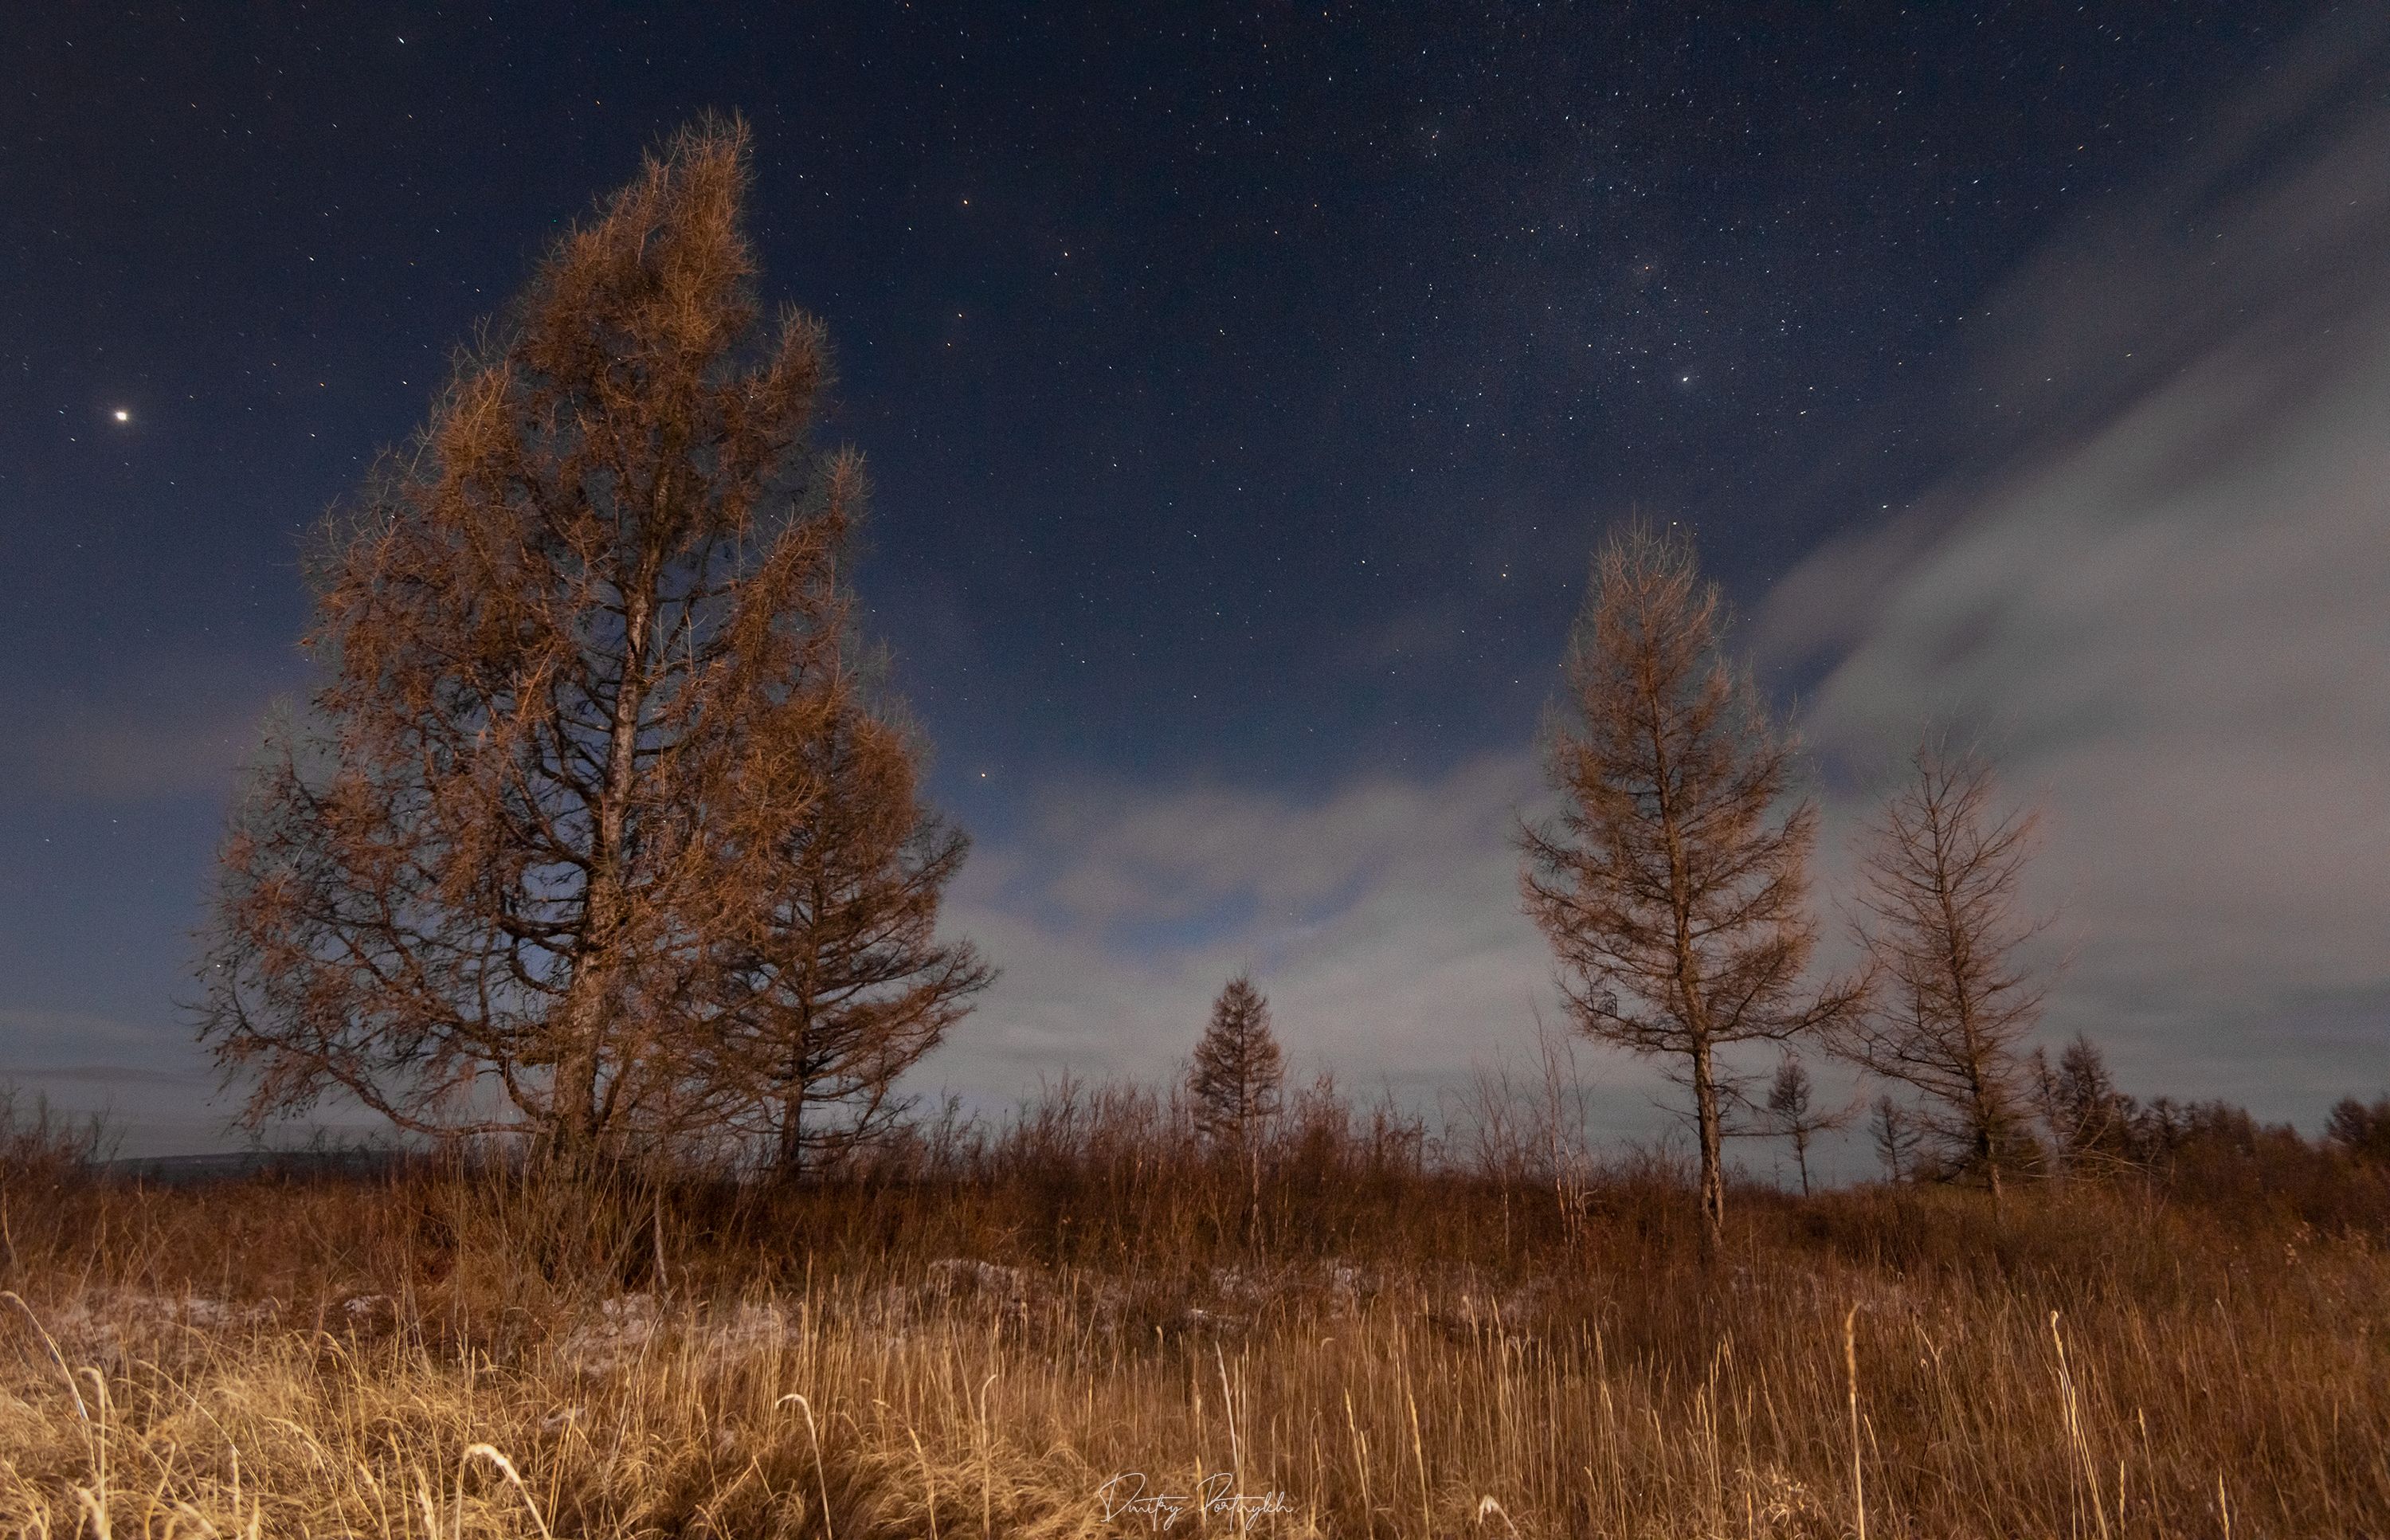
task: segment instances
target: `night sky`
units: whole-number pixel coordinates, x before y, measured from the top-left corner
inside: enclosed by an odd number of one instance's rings
[[[1830,815],[1818,903],[1831,916],[1849,815],[1929,713],[1978,731],[2052,822],[2036,892],[2052,914],[2050,1038],[2088,1029],[2143,1094],[2226,1095],[2313,1128],[2329,1100],[2390,1076],[2390,38],[2384,6],[870,6],[683,8],[50,7],[17,23],[0,125],[0,1071],[67,1104],[117,1109],[134,1150],[200,1149],[225,1137],[177,1002],[228,797],[267,700],[305,687],[298,536],[421,417],[453,350],[519,288],[541,250],[675,127],[711,109],[752,125],[764,292],[827,321],[842,377],[831,433],[866,452],[877,488],[859,586],[935,751],[933,793],[979,840],[950,914],[1008,973],[924,1079],[996,1104],[1058,1072],[1155,1075],[1188,1048],[1220,978],[1252,965],[1299,1065],[1425,1101],[1524,1043],[1552,999],[1541,943],[1517,912],[1509,820],[1539,805],[1531,749],[1592,545],[1628,512],[1692,526],[1772,689],[1805,726]],[[1618,1131],[1657,1128],[1642,1071],[1588,1053]]]

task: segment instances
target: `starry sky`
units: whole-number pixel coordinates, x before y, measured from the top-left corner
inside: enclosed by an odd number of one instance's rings
[[[1841,832],[1927,714],[1977,729],[2053,822],[2038,890],[2053,915],[2051,1032],[2099,1033],[2134,1089],[2236,1097],[2312,1126],[2331,1096],[2390,1081],[2390,632],[2382,407],[2390,401],[2390,27],[2375,6],[1171,6],[443,7],[53,7],[18,24],[0,112],[0,1071],[64,1103],[114,1108],[135,1151],[202,1149],[225,1137],[178,1006],[224,809],[267,701],[305,687],[298,536],[421,416],[453,350],[663,134],[711,109],[752,124],[764,290],[828,322],[842,379],[829,434],[866,452],[878,489],[859,586],[935,755],[932,791],[979,841],[950,912],[1008,973],[924,1074],[997,1101],[1060,1072],[1155,1075],[1187,1048],[1219,977],[1254,967],[1299,1063],[1428,1100],[1531,1038],[1548,969],[1516,906],[1505,830],[1540,804],[1531,749],[1593,543],[1629,512],[1689,525],[1738,607],[1763,678],[1805,727],[1829,816],[1819,905],[1831,911]],[[1617,1130],[1661,1127],[1640,1071],[1589,1059]]]

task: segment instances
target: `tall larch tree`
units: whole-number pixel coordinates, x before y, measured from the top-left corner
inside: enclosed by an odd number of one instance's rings
[[[1724,1236],[1722,1049],[1754,1040],[1789,1040],[1836,1020],[1857,999],[1856,984],[1804,987],[1818,932],[1806,911],[1806,865],[1817,826],[1813,804],[1792,797],[1793,745],[1776,727],[1751,678],[1727,656],[1721,596],[1700,574],[1690,540],[1638,523],[1614,533],[1600,546],[1564,661],[1565,698],[1547,727],[1546,771],[1562,806],[1550,821],[1521,827],[1523,905],[1554,948],[1574,1023],[1591,1038],[1657,1058],[1691,1096],[1700,1151],[1700,1200],[1705,1243],[1714,1251]]]
[[[1871,963],[1874,985],[1866,1009],[1853,1014],[1833,1036],[1837,1050],[1876,1074],[1905,1084],[1920,1093],[1915,1126],[1937,1173],[1984,1182],[1998,1197],[2003,1174],[2031,1161],[2031,1078],[2019,1048],[2038,1018],[2043,991],[2021,959],[2021,948],[2039,926],[2022,911],[2019,889],[2037,828],[2032,813],[1998,809],[1992,769],[1981,756],[1931,738],[1912,754],[1909,776],[1863,833],[1859,875],[1860,936]]]
[[[1280,1110],[1283,1082],[1282,1055],[1272,1030],[1267,1001],[1245,973],[1229,981],[1216,997],[1208,1025],[1194,1052],[1188,1084],[1200,1133],[1224,1146],[1246,1153],[1254,1149],[1268,1120]]]
[[[327,520],[314,571],[320,611],[306,644],[325,674],[308,706],[273,729],[232,821],[204,955],[199,1031],[228,1072],[251,1078],[250,1117],[261,1120],[341,1092],[410,1130],[527,1130],[567,1161],[585,1161],[713,1118],[752,1087],[709,1081],[719,1016],[749,999],[723,938],[750,938],[805,879],[799,854],[834,792],[816,746],[838,717],[851,606],[838,561],[865,498],[858,458],[816,448],[811,432],[828,374],[821,327],[799,313],[763,316],[742,214],[750,156],[743,125],[710,123],[682,133],[549,254],[509,315],[464,357],[417,439]]]

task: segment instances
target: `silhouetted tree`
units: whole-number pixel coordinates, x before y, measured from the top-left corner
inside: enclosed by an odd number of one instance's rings
[[[1849,983],[1805,993],[1801,982],[1817,937],[1805,909],[1806,860],[1815,837],[1815,807],[1790,798],[1793,748],[1774,727],[1753,683],[1725,654],[1721,598],[1699,575],[1690,542],[1638,525],[1611,536],[1600,548],[1564,663],[1566,702],[1547,735],[1546,771],[1564,807],[1548,824],[1521,828],[1524,906],[1555,948],[1574,1023],[1591,1037],[1669,1060],[1669,1073],[1690,1090],[1698,1131],[1704,1240],[1715,1249],[1724,1226],[1720,1049],[1738,1042],[1789,1039],[1839,1019],[1857,997]]]
[[[2327,1137],[2358,1159],[2390,1165],[2390,1097],[2384,1097],[2369,1106],[2353,1097],[2344,1098],[2331,1109],[2326,1128]]]
[[[1811,1184],[1805,1153],[1817,1135],[1847,1127],[1857,1114],[1857,1104],[1827,1111],[1815,1107],[1813,1084],[1804,1063],[1794,1055],[1787,1054],[1782,1059],[1770,1084],[1757,1132],[1766,1136],[1786,1137],[1792,1144],[1805,1198],[1811,1193]]]
[[[1227,983],[1214,1002],[1209,1024],[1194,1052],[1189,1084],[1197,1126],[1209,1138],[1245,1153],[1254,1150],[1266,1122],[1279,1110],[1283,1078],[1281,1053],[1272,1032],[1266,1001],[1246,974],[1240,974]]]
[[[778,976],[792,956],[787,905],[808,878],[803,856],[829,802],[864,783],[899,810],[841,815],[904,823],[909,783],[886,774],[842,787],[816,748],[838,729],[850,607],[837,561],[865,496],[859,460],[815,451],[809,436],[826,371],[820,327],[793,312],[762,325],[740,215],[749,165],[744,128],[685,131],[596,217],[558,243],[504,327],[464,359],[414,445],[384,460],[354,502],[325,522],[311,651],[328,673],[306,713],[274,729],[226,839],[205,962],[200,1032],[225,1067],[255,1077],[247,1113],[257,1121],[341,1090],[410,1130],[528,1129],[573,1163],[740,1110],[753,1085],[714,1082],[710,1046],[725,1008],[755,1004],[758,958]]]
[[[1916,1174],[1916,1160],[1921,1138],[1911,1113],[1886,1095],[1879,1097],[1874,1104],[1870,1130],[1876,1151],[1891,1181],[1897,1182]]]
[[[2018,1047],[2038,1016],[2043,992],[2021,965],[2019,950],[2038,927],[2019,912],[2018,888],[2036,827],[2031,814],[1996,812],[1991,770],[1982,759],[1930,739],[1913,754],[1911,779],[1888,800],[1864,837],[1859,871],[1860,935],[1871,965],[1870,1002],[1831,1035],[1836,1052],[1921,1094],[1915,1124],[1943,1174],[1981,1177],[1998,1199],[2002,1174],[2033,1159],[2026,1125],[2031,1090]]]
[[[2138,1110],[2132,1098],[2120,1093],[2099,1048],[2085,1034],[2077,1033],[2052,1067],[2042,1049],[2036,1049],[2030,1063],[2037,1098],[2060,1168],[2074,1174],[2129,1164],[2133,1159]]]

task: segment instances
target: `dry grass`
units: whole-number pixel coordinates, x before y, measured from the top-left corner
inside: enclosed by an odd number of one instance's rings
[[[2052,1187],[2015,1198],[1997,1218],[1975,1193],[1870,1190],[1797,1200],[1739,1193],[1730,1254],[1707,1268],[1696,1257],[1690,1196],[1653,1173],[1558,1187],[1425,1168],[1396,1136],[1279,1151],[1259,1182],[1187,1161],[1150,1140],[1068,1132],[952,1161],[763,1196],[708,1187],[576,1208],[532,1182],[453,1172],[159,1191],[58,1177],[38,1193],[13,1187],[0,1353],[0,1532],[27,1534],[1059,1535],[1150,1532],[1107,1480],[1141,1471],[1149,1491],[1282,1494],[1284,1511],[1252,1516],[1254,1534],[1358,1535],[1848,1535],[1968,1536],[2390,1534],[2390,1269],[2372,1223],[2320,1228],[2277,1206],[2190,1207],[2153,1186]],[[1232,1515],[1189,1511],[1173,1533],[1234,1531]],[[2379,1182],[2350,1170],[2341,1184],[2378,1213]]]

